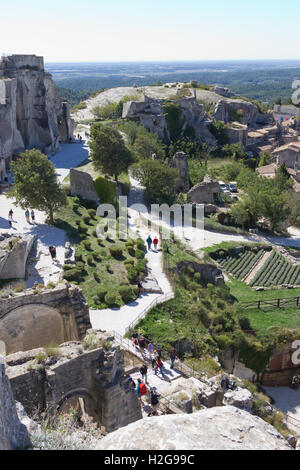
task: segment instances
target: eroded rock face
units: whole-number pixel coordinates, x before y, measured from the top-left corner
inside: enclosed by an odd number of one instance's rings
[[[147,418],[110,434],[103,438],[96,449],[102,450],[183,450],[292,450],[292,448],[283,437],[279,434],[275,428],[261,419],[234,407],[229,406],[208,409],[191,414],[175,415],[169,415]]]
[[[26,149],[37,148],[48,154],[58,150],[60,142],[67,141],[73,133],[74,123],[70,118],[68,105],[61,100],[57,87],[53,83],[51,75],[44,70],[43,58],[32,55],[13,55],[0,60],[0,160],[6,160],[5,165],[6,171],[12,156]],[[6,177],[2,170],[0,177]]]
[[[238,100],[220,100],[217,104],[214,115],[215,120],[223,121],[226,123],[240,120],[239,121],[244,124],[255,124],[257,121],[260,113],[258,107],[252,103],[237,99]]]
[[[171,163],[171,167],[175,168],[178,170],[179,176],[178,180],[176,180],[175,184],[175,188],[176,192],[188,192],[190,187],[189,182],[189,175],[187,159],[186,154],[183,152],[177,152],[173,157]]]
[[[32,235],[24,235],[26,236],[20,234],[19,236],[15,236],[5,237],[0,235],[0,275],[0,279],[25,279],[25,274],[26,262],[29,254],[34,242],[36,237]],[[5,239],[1,242],[1,238]]]
[[[9,380],[5,373],[5,365],[0,363],[0,450],[18,450],[30,447],[30,442],[26,426],[20,422],[18,415]]]

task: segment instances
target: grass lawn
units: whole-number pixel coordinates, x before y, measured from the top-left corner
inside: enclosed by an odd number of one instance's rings
[[[69,237],[72,244],[75,245],[76,257],[81,257],[84,269],[79,279],[71,282],[79,285],[82,290],[90,308],[105,308],[113,305],[108,305],[104,299],[100,300],[96,295],[102,290],[116,297],[115,307],[125,304],[119,294],[119,289],[121,285],[130,286],[128,279],[128,271],[124,262],[129,261],[136,266],[136,263],[144,263],[143,260],[137,260],[135,256],[135,250],[133,250],[133,256],[130,256],[125,241],[105,239],[100,241],[96,234],[96,228],[101,218],[94,216],[90,218],[91,208],[88,202],[83,201],[76,197],[68,197],[68,204],[59,211],[55,216],[55,225],[65,230]],[[111,247],[117,247],[122,249],[122,254],[120,258],[116,259],[110,252]],[[81,223],[87,231],[87,234],[79,233],[78,227],[78,223]],[[134,298],[137,298],[136,286],[131,286],[134,293]]]
[[[294,329],[300,328],[300,309],[295,308],[281,309],[276,308],[272,309],[262,310],[249,310],[247,313],[247,317],[249,318],[251,326],[256,333],[258,337],[267,336],[270,329],[279,329],[283,328]]]
[[[262,291],[256,291],[241,281],[238,280],[231,277],[229,282],[227,284],[230,289],[231,294],[236,297],[238,301],[242,301],[249,302],[257,300],[264,300],[284,298],[288,298],[300,296],[300,288],[290,289],[274,289]],[[300,315],[300,309],[299,312]]]

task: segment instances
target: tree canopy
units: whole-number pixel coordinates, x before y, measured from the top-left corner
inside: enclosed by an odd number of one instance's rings
[[[66,203],[66,195],[57,180],[56,171],[54,165],[48,160],[47,156],[43,154],[37,149],[32,149],[22,153],[17,161],[13,162],[11,166],[14,174],[14,186],[9,195],[11,197],[15,198],[17,203],[24,209],[30,208],[45,211],[49,217],[49,220],[52,225],[54,211]]]
[[[114,177],[117,182],[118,180],[118,176],[122,173],[128,170],[129,165],[133,162],[131,153],[127,148],[121,134],[115,129],[109,126],[106,126],[98,122],[92,126],[90,135],[91,139],[89,144],[91,152],[91,156],[95,169],[103,172]]]
[[[141,182],[143,186],[145,186],[150,202],[165,203],[172,203],[175,197],[175,189],[174,182],[178,177],[178,170],[170,167],[157,160],[145,159],[140,161],[132,167],[133,176]]]

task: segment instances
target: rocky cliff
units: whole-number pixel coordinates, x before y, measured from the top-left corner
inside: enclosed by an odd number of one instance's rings
[[[288,450],[292,449],[285,439],[278,433],[274,427],[257,417],[231,406],[212,408],[188,415],[184,414],[180,415],[169,415],[147,418],[131,424],[108,435],[100,441],[97,450],[204,450]]]
[[[3,57],[0,64],[0,179],[4,177],[12,156],[28,148],[38,148],[46,153],[55,152],[59,147],[59,142],[67,141],[73,132],[73,122],[70,118],[68,107],[66,103],[62,101],[49,73],[44,70],[43,58],[32,55],[13,55],[8,57]]]
[[[9,381],[5,373],[5,369],[4,364],[0,363],[0,450],[18,450],[28,448],[30,445],[27,429],[24,424],[21,423],[18,417],[16,406]]]

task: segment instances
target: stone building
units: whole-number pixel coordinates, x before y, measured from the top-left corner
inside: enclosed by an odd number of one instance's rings
[[[32,55],[14,55],[1,58],[0,65],[0,179],[5,179],[12,157],[27,149],[37,148],[47,154],[58,150],[60,141],[67,141],[73,134],[74,123],[70,117],[68,103],[63,103],[49,73],[45,72],[43,58]]]
[[[187,200],[189,203],[206,204],[217,204],[220,200],[220,187],[218,182],[211,179],[210,175],[205,175],[203,182],[199,183],[190,189],[187,195]]]

